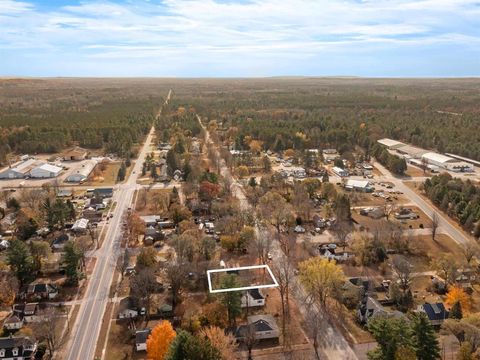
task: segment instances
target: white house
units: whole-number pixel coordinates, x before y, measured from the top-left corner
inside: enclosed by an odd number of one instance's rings
[[[336,175],[340,177],[345,177],[349,176],[349,172],[344,169],[337,167],[333,167],[332,170],[332,172]]]
[[[265,297],[260,290],[261,289],[250,289],[243,294],[241,300],[241,308],[256,307],[261,307],[265,305]]]
[[[77,220],[76,220],[73,226],[72,227],[72,231],[77,232],[82,232],[86,231],[89,221],[88,219],[82,218]]]
[[[34,168],[30,171],[30,176],[33,178],[51,178],[56,177],[60,174],[63,169],[60,167],[54,165],[48,164],[44,164]]]

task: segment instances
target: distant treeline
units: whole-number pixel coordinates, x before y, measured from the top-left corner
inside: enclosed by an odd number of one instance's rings
[[[476,237],[480,237],[480,188],[474,185],[470,180],[464,181],[457,178],[452,178],[447,172],[442,174],[433,176],[431,179],[427,179],[424,183],[424,191],[431,201],[451,217],[455,219],[468,231],[474,231]]]
[[[154,115],[163,100],[160,95],[164,95],[165,91],[155,97],[151,95],[133,91],[126,83],[116,87],[98,87],[97,83],[75,80],[62,82],[50,81],[26,81],[13,85],[0,82],[0,104],[2,108],[0,115],[0,163],[5,164],[7,155],[12,152],[19,154],[55,153],[73,145],[77,145],[90,149],[100,149],[105,153],[113,153],[127,158],[134,144],[140,142],[147,133],[154,120]]]

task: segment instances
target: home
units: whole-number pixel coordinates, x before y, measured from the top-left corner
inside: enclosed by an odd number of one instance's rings
[[[332,170],[332,172],[336,175],[340,177],[348,177],[349,175],[348,171],[339,167],[333,167]]]
[[[323,244],[319,245],[319,249],[320,255],[323,258],[330,260],[334,260],[338,262],[346,261],[351,258],[354,257],[354,253],[342,252],[337,251],[337,245],[332,243],[333,244]]]
[[[133,301],[130,297],[126,297],[120,301],[119,306],[118,319],[132,319],[138,317],[139,313],[138,309],[133,305]]]
[[[26,336],[10,336],[0,338],[0,359],[30,360],[34,359],[35,354],[37,349],[37,342],[31,338]]]
[[[418,215],[410,209],[406,208],[402,208],[397,212],[395,212],[394,216],[395,218],[400,220],[407,219],[418,219],[419,217],[419,215]]]
[[[146,342],[152,330],[148,329],[144,329],[142,330],[137,330],[135,333],[135,341],[136,351],[146,351],[147,347],[146,346]]]
[[[26,292],[26,296],[29,298],[38,299],[38,300],[42,299],[46,299],[50,300],[56,298],[59,292],[58,288],[55,284],[47,283],[40,283],[36,284],[32,284],[28,285]]]
[[[243,294],[241,300],[241,308],[257,307],[261,307],[265,305],[265,297],[260,290],[261,289],[250,289]]]
[[[63,249],[66,243],[70,240],[70,236],[66,233],[63,233],[55,238],[51,246],[53,251],[63,251]]]
[[[252,326],[254,330],[254,338],[259,341],[262,340],[274,340],[278,341],[280,333],[278,326],[273,316],[269,314],[262,314],[260,315],[252,315],[247,317],[247,325],[242,325],[237,328],[235,332],[236,338],[241,341],[245,339],[248,334],[248,326]]]
[[[444,320],[448,318],[449,314],[445,307],[443,303],[436,303],[432,304],[428,303],[424,303],[426,304],[418,305],[416,312],[422,312],[426,314],[430,322],[434,326],[440,326],[443,324]]]
[[[161,222],[161,217],[158,215],[147,215],[145,216],[140,216],[140,218],[145,224],[145,226],[150,227],[155,227],[160,220]]]
[[[391,311],[383,307],[380,302],[373,298],[369,296],[364,298],[359,309],[358,310],[357,315],[358,321],[362,324],[368,324],[369,320],[376,317],[380,316],[391,317],[402,317],[405,315],[398,311]]]
[[[72,197],[73,193],[72,189],[59,189],[57,192],[57,197],[62,198],[68,197]]]
[[[156,241],[163,240],[165,237],[164,233],[160,230],[157,229],[153,227],[148,227],[145,229],[144,236],[144,243],[147,244],[151,244]]]
[[[88,226],[89,220],[85,218],[81,218],[81,219],[76,220],[71,229],[72,231],[77,233],[81,233],[86,231]]]
[[[93,193],[93,194],[95,197],[106,198],[111,198],[113,195],[113,188],[96,188]]]
[[[18,316],[19,315],[13,314],[12,313],[4,322],[3,327],[7,330],[17,330],[22,328],[24,323],[23,319]],[[1,360],[1,356],[0,358]]]

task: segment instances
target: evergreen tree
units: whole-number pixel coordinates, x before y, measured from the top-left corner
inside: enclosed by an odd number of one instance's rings
[[[68,241],[64,247],[63,259],[65,266],[65,271],[67,278],[67,282],[71,285],[77,285],[80,279],[81,274],[79,270],[80,262],[82,258],[82,253],[78,246],[72,241]]]
[[[455,319],[459,319],[459,320],[463,318],[463,314],[461,305],[460,301],[458,301],[454,303],[450,311],[449,316],[451,318]]]
[[[378,316],[370,320],[368,324],[368,330],[371,332],[378,344],[376,348],[368,352],[368,358],[371,360],[396,360],[395,357],[399,348],[414,348],[412,342],[412,331],[407,321],[403,318],[391,318],[384,316]]]
[[[117,181],[119,181],[120,182],[125,180],[126,172],[126,165],[123,161],[118,171],[117,177]]]
[[[7,262],[15,274],[21,286],[31,280],[33,276],[34,262],[29,249],[27,245],[23,241],[17,240],[10,241],[10,245],[7,251]]]
[[[412,323],[411,323],[413,335],[413,346],[415,350],[418,360],[434,360],[440,358],[440,350],[438,341],[436,335],[432,326],[426,314],[422,313],[414,313],[412,316]]]
[[[221,301],[223,305],[227,308],[228,319],[231,326],[235,325],[236,317],[241,314],[241,293],[234,291],[232,292],[225,292],[221,294]],[[228,274],[223,277],[221,281],[221,287],[226,289],[238,287],[238,282],[236,274]]]
[[[170,350],[165,359],[166,360],[221,360],[222,357],[218,349],[213,346],[207,338],[193,335],[185,330],[181,330],[177,335],[170,347]]]
[[[255,188],[257,186],[257,182],[255,178],[256,177],[251,177],[249,180],[248,185],[251,187]]]

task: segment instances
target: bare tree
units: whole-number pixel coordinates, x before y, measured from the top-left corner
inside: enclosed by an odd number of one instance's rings
[[[177,261],[171,261],[167,266],[166,271],[167,277],[169,281],[171,289],[172,297],[172,308],[174,309],[177,304],[178,304],[180,293],[186,282],[188,272],[188,268],[186,263],[182,263]]]
[[[383,207],[383,211],[385,219],[388,221],[389,221],[391,214],[394,213],[397,208],[398,207],[394,204],[385,200]]]
[[[307,312],[308,316],[306,318],[306,323],[309,334],[313,341],[313,345],[316,357],[317,360],[320,360],[320,355],[318,350],[319,348],[319,341],[320,335],[322,331],[323,316],[316,306],[313,302],[309,301],[307,304]]]
[[[254,324],[250,324],[246,325],[246,331],[245,329],[244,339],[243,339],[248,351],[248,360],[252,360],[252,350],[256,343],[257,343],[256,332]]]
[[[405,234],[403,227],[397,224],[393,223],[389,223],[388,227],[387,227],[389,242],[391,247],[399,252],[408,252],[409,250],[409,244],[406,240],[404,236]]]
[[[290,318],[289,305],[289,289],[291,277],[293,271],[290,258],[284,255],[273,265],[272,270],[277,280],[278,284],[278,289],[280,296],[281,300],[282,312],[282,332],[285,340],[286,336],[286,325]]]
[[[139,271],[130,281],[130,293],[132,297],[136,299],[136,301],[145,305],[147,322],[149,318],[152,296],[157,290],[158,286],[155,274],[153,269],[148,268],[144,268]]]
[[[251,244],[252,249],[254,253],[256,253],[258,258],[262,264],[266,263],[268,259],[268,254],[270,251],[273,239],[269,232],[264,229],[260,229]]]
[[[472,241],[470,241],[462,245],[462,252],[468,264],[472,261],[473,257],[478,256],[479,252],[479,248],[478,244]]]
[[[412,272],[413,266],[407,261],[405,257],[397,255],[393,257],[392,264],[392,269],[396,275],[398,279],[401,290],[405,295],[410,286],[412,278]]]
[[[124,250],[119,257],[117,261],[117,269],[119,272],[121,277],[121,281],[123,281],[126,271],[129,265],[130,256],[130,252],[128,247],[124,249]]]
[[[61,319],[62,313],[55,307],[51,306],[43,310],[38,313],[39,322],[31,323],[35,334],[41,338],[45,340],[47,346],[48,354],[49,359],[53,358],[55,352],[61,344],[60,328],[61,326]]]
[[[347,239],[350,233],[350,228],[349,224],[345,221],[338,221],[332,228],[332,229],[334,236],[338,243],[343,249],[344,252],[347,245]]]
[[[435,241],[436,241],[436,236],[438,229],[439,225],[439,221],[440,221],[438,213],[435,210],[432,214],[431,221],[431,230],[432,240]]]

